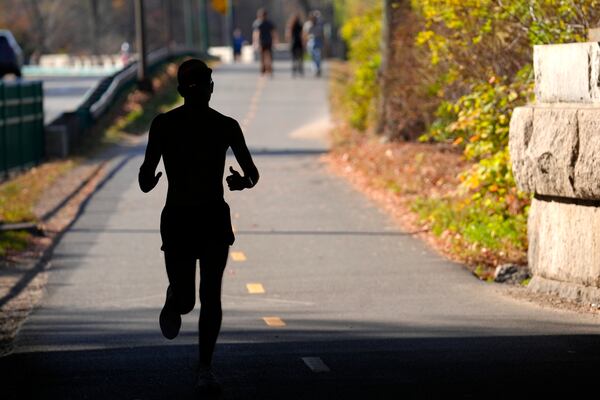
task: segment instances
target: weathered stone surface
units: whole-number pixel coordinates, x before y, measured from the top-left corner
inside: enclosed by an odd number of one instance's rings
[[[514,110],[510,125],[510,136],[509,143],[513,172],[518,188],[522,191],[546,195],[592,200],[600,199],[600,107],[571,104],[565,104],[557,106],[538,105],[518,108]]]
[[[526,151],[526,165],[529,175],[529,185],[533,192],[540,194],[570,197],[574,195],[573,185],[574,161],[573,157],[576,152],[578,137],[577,128],[577,109],[535,108],[533,114],[533,127],[532,136]]]
[[[535,46],[534,53],[537,105],[515,109],[511,120],[509,146],[515,179],[519,189],[541,195],[533,199],[529,213],[528,228],[529,249],[528,256],[529,268],[533,276],[529,290],[556,295],[573,300],[600,303],[600,209],[599,205],[600,196],[600,43],[580,43],[561,45]],[[514,270],[509,268],[503,273],[497,273],[500,278]]]
[[[575,195],[577,198],[590,199],[600,199],[600,109],[596,108],[592,109],[580,109],[578,112],[578,126],[579,142],[575,152],[579,153],[572,156],[576,159],[574,170],[574,183]]]
[[[538,102],[544,103],[565,102],[581,102],[585,103],[600,102],[600,90],[599,86],[600,68],[600,45],[596,42],[588,42],[584,43],[576,43],[545,45],[534,45],[535,94]]]
[[[518,188],[523,191],[527,192],[531,192],[533,188],[529,184],[528,166],[526,166],[526,151],[530,141],[533,129],[533,107],[519,107],[514,109],[511,117],[509,135],[509,148],[513,174]]]
[[[528,126],[528,111],[524,110],[517,114],[517,121],[512,125],[510,134],[511,156],[513,160],[513,169],[518,186],[520,190],[546,195],[569,197],[574,196],[573,184],[574,164],[573,156],[576,152],[578,139],[577,126],[577,108],[566,109],[547,107],[535,107],[532,112],[532,128]]]
[[[600,28],[590,28],[588,31],[588,41],[593,42],[600,42]]]
[[[529,267],[534,277],[538,277],[559,282],[564,282],[591,287],[600,287],[600,208],[596,207],[533,199],[529,213],[528,228],[529,250],[528,257]]]
[[[600,304],[600,288],[588,286],[570,282],[565,282],[547,279],[537,276],[533,277],[528,286],[529,291],[551,295],[578,302],[592,304]]]

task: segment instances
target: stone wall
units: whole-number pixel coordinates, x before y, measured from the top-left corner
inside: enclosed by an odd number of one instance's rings
[[[514,175],[519,189],[534,194],[530,211],[528,225],[529,250],[528,259],[533,278],[529,286],[530,290],[548,293],[579,301],[600,303],[600,45],[596,42],[535,46],[534,51],[535,88],[537,103],[514,110],[510,125],[510,151]]]

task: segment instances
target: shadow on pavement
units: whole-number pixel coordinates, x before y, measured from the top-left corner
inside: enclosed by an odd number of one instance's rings
[[[226,325],[216,352],[215,368],[224,386],[223,399],[318,399],[531,398],[567,396],[595,384],[596,370],[600,357],[597,335],[511,335],[508,331],[499,335],[497,329],[468,326],[468,318],[449,327],[394,325],[373,322],[306,319],[308,314],[296,312],[295,316],[307,329],[294,329],[294,318],[288,319],[288,328],[272,329],[258,325],[233,328]],[[29,328],[31,334],[55,338],[56,343],[36,341],[37,346],[51,346],[28,353],[16,353],[0,359],[0,373],[3,378],[3,399],[57,398],[64,399],[184,399],[201,398],[194,391],[196,348],[194,330],[185,330],[172,343],[162,339],[157,327],[147,322],[159,313],[157,309],[143,308],[134,310],[94,310],[81,313],[63,310],[44,310],[45,318]],[[320,357],[332,371],[326,373],[314,373],[302,362],[302,357]],[[241,315],[252,315],[252,310],[228,310],[225,319]],[[61,350],[53,350],[53,345],[59,345]]]
[[[106,185],[129,161],[143,152],[143,148],[139,146],[132,147],[128,146],[115,145],[111,153],[111,157],[123,157],[116,165],[111,168],[94,189],[90,196],[82,202],[74,218],[64,230],[56,238],[54,242],[36,264],[34,267],[25,272],[14,286],[10,290],[10,291],[0,298],[0,307],[1,307],[16,297],[32,282],[35,277],[46,269],[48,261],[52,255],[54,248],[60,241],[62,237],[83,213],[92,197]],[[71,200],[71,194],[52,210],[47,213],[43,218],[50,218]]]

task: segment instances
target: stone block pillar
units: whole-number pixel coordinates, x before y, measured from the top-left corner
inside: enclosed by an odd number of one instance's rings
[[[600,303],[600,44],[595,42],[534,46],[534,61],[536,103],[515,109],[510,124],[510,140],[509,145],[514,175],[519,189],[534,194],[528,220],[529,264],[533,277],[529,285],[529,290],[556,295],[581,302]]]

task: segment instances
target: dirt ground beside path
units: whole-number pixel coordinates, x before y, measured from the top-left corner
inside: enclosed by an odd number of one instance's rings
[[[380,143],[373,140],[365,139],[369,145],[359,145],[337,148],[323,158],[334,173],[343,177],[387,211],[406,231],[413,232],[444,256],[459,262],[463,261],[450,251],[450,242],[430,233],[427,221],[422,221],[416,213],[411,210],[411,204],[417,197],[440,197],[446,195],[457,187],[459,174],[465,167],[466,163],[460,153],[446,146],[417,143]],[[443,164],[445,168],[435,167]]]
[[[464,265],[472,271],[475,269],[464,264],[465,260],[456,256],[455,252],[451,251],[451,245],[447,237],[434,235],[430,230],[426,221],[421,220],[416,212],[411,209],[411,202],[417,197],[435,197],[446,195],[457,186],[459,173],[465,168],[466,163],[459,152],[437,145],[414,143],[383,143],[373,142],[366,146],[353,146],[335,150],[322,157],[332,172],[346,179],[358,190],[364,193],[386,211],[406,231],[414,234],[443,256]],[[490,283],[496,289],[518,301],[525,301],[546,308],[580,313],[600,315],[600,304],[587,304],[570,301],[547,295],[533,293],[527,290],[526,286],[519,286]],[[434,167],[443,164],[445,168]]]
[[[13,254],[2,262],[0,270],[0,356],[10,352],[12,342],[25,319],[42,298],[47,278],[50,257],[54,245],[64,231],[77,216],[82,204],[93,192],[106,173],[106,163],[100,159],[88,161],[75,167],[57,180],[44,194],[34,208],[35,213],[39,218],[50,213],[51,217],[44,223],[40,224],[43,234],[33,237],[29,247],[25,251]]]

